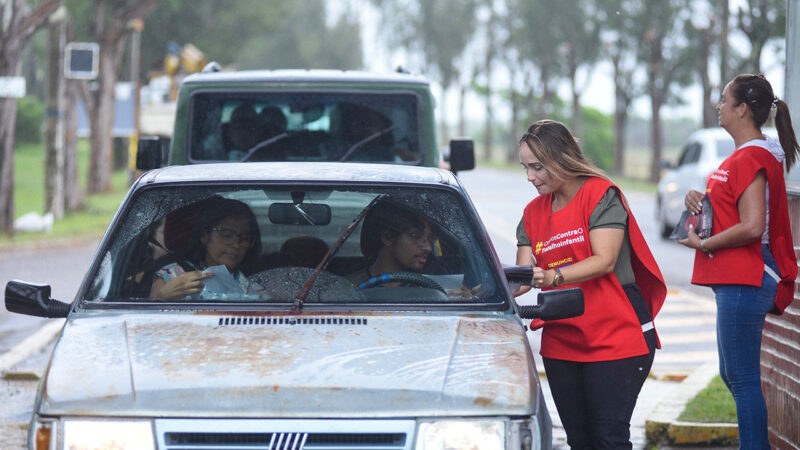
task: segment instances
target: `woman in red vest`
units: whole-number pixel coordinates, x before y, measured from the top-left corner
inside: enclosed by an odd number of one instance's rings
[[[544,322],[537,320],[532,323],[532,329],[543,327],[540,351],[554,399],[571,449],[609,449],[630,448],[630,420],[639,393],[652,365],[655,349],[660,345],[652,322],[666,297],[666,288],[659,269],[621,192],[603,172],[586,159],[571,132],[560,122],[542,120],[531,125],[520,141],[519,156],[528,178],[540,195],[531,201],[524,209],[522,238],[528,241],[518,252],[519,263],[534,263],[534,285],[544,290],[578,286],[583,289],[586,305],[584,314],[576,318]]]
[[[774,96],[770,83],[761,75],[739,75],[726,85],[717,107],[719,124],[733,137],[737,149],[709,176],[705,193],[690,190],[685,199],[687,210],[698,214],[703,196],[708,194],[713,211],[713,223],[710,237],[701,238],[692,230],[687,238],[678,242],[696,250],[692,283],[713,287],[717,305],[717,331],[720,374],[735,399],[741,448],[754,449],[769,448],[766,406],[760,383],[760,347],[763,326],[767,312],[781,314],[793,298],[793,284],[798,272],[792,240],[782,162],[786,161],[786,171],[796,162],[799,151],[787,105]],[[761,128],[774,113],[780,144],[762,134]]]

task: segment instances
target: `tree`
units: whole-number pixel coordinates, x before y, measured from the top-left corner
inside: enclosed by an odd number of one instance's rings
[[[600,53],[599,39],[600,31],[600,24],[597,18],[597,6],[594,1],[584,0],[570,0],[562,2],[562,6],[558,11],[562,14],[554,19],[560,21],[563,38],[560,52],[563,56],[566,76],[570,83],[571,99],[571,130],[576,136],[583,137],[581,117],[582,113],[580,99],[591,77],[591,73]],[[580,73],[582,69],[585,73],[584,78],[580,80]]]
[[[0,8],[0,77],[19,76],[21,71],[22,53],[36,31],[47,24],[47,19],[61,4],[63,0],[46,0],[33,7],[25,0],[7,0]],[[13,160],[14,154],[14,134],[17,107],[16,100],[11,98],[0,98],[0,230],[10,234],[13,230],[14,212],[13,194],[14,186]]]
[[[627,122],[631,104],[635,98],[641,94],[641,88],[635,82],[635,76],[638,66],[636,58],[636,51],[638,43],[641,39],[636,26],[635,4],[631,1],[603,0],[598,3],[602,31],[601,38],[603,52],[612,64],[615,102],[614,111],[614,152],[613,173],[620,175],[625,173],[626,136]]]
[[[739,72],[746,72],[757,73],[762,71],[761,62],[761,55],[766,44],[771,38],[785,36],[786,18],[786,0],[748,0],[745,4],[739,7],[736,15],[737,27],[746,36],[750,43],[750,51],[749,56],[740,68]]]
[[[114,119],[115,86],[118,79],[119,66],[125,48],[126,38],[132,30],[128,24],[134,19],[143,19],[154,9],[159,0],[95,0],[91,2],[78,2],[70,3],[70,9],[75,17],[92,17],[91,29],[91,37],[99,46],[97,88],[90,90],[87,83],[83,83],[81,90],[87,113],[91,132],[89,167],[87,175],[87,193],[107,192],[111,187],[112,163],[112,131]],[[89,10],[95,14],[89,16]]]
[[[328,3],[322,0],[287,0],[283,1],[237,0],[233,8],[229,3],[212,0],[194,0],[188,9],[185,0],[162,0],[147,21],[147,32],[143,35],[142,74],[162,71],[168,45],[172,41],[182,45],[191,43],[203,52],[209,60],[243,69],[317,68],[355,69],[363,66],[360,29],[356,12],[346,9],[330,24],[327,9]]]
[[[416,51],[424,57],[425,63],[436,75],[442,90],[441,103],[446,104],[446,95],[452,83],[458,78],[460,71],[455,63],[457,59],[464,51],[473,34],[475,28],[477,0],[372,0],[382,11],[382,21],[387,25],[386,29],[391,33],[389,43],[394,47],[400,47]],[[443,131],[442,136],[446,138],[449,134],[447,130],[446,108],[441,108],[441,126]]]
[[[680,96],[674,94],[673,89],[680,85],[687,85],[691,80],[691,69],[686,50],[689,44],[686,38],[684,27],[689,13],[689,0],[664,0],[656,2],[643,2],[641,12],[638,16],[636,22],[640,27],[642,39],[638,54],[639,61],[646,66],[647,79],[646,90],[650,98],[651,110],[651,137],[652,153],[650,181],[658,181],[662,154],[663,140],[661,124],[661,110],[663,106],[680,100]]]

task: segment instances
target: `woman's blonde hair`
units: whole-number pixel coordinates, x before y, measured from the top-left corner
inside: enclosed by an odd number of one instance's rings
[[[520,140],[519,145],[526,144],[533,154],[552,175],[559,179],[564,179],[576,176],[600,177],[610,181],[609,177],[600,169],[587,159],[581,150],[576,139],[564,124],[556,121],[546,119],[537,121],[531,124]]]

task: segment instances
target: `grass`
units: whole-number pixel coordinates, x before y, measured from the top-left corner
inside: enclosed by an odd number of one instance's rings
[[[129,175],[125,169],[114,173],[112,177],[112,188],[110,192],[91,195],[86,197],[84,207],[79,211],[68,213],[62,219],[55,222],[51,233],[41,232],[17,232],[12,235],[0,235],[0,245],[36,241],[47,239],[98,237],[102,235],[129,188]],[[29,212],[44,213],[45,169],[44,144],[23,144],[16,148],[14,158],[14,193],[15,219]],[[85,181],[88,165],[88,141],[80,140],[78,146],[79,172],[81,185],[85,187]]]
[[[737,423],[736,410],[735,403],[731,394],[719,376],[715,376],[707,387],[688,403],[678,419],[682,421],[706,423]]]

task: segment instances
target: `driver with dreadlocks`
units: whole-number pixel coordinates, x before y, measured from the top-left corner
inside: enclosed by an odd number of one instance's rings
[[[409,210],[386,201],[378,201],[370,210],[364,220],[361,235],[361,251],[367,259],[367,266],[348,275],[347,279],[357,286],[371,279],[385,273],[404,272],[421,273],[433,250],[436,239],[429,221]]]

